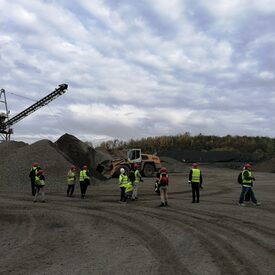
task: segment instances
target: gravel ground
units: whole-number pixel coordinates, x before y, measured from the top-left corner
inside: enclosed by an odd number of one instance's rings
[[[7,187],[2,185],[0,196],[0,246],[0,274],[151,274],[197,274],[201,275],[226,274],[255,274],[271,275],[275,274],[275,214],[274,190],[275,174],[256,172],[255,193],[262,205],[258,208],[250,204],[241,208],[237,203],[241,187],[236,183],[237,171],[206,166],[201,167],[204,177],[204,188],[201,192],[201,203],[191,204],[190,187],[187,183],[188,168],[181,173],[170,174],[169,197],[169,207],[159,208],[159,197],[153,192],[154,178],[147,178],[140,185],[138,201],[131,201],[125,205],[118,204],[119,192],[117,180],[99,181],[89,186],[86,199],[81,200],[78,185],[74,197],[70,198],[65,196],[66,183],[59,191],[53,191],[46,185],[46,203],[33,203],[28,182],[23,190],[15,189],[11,193]],[[52,153],[49,144],[48,151]]]

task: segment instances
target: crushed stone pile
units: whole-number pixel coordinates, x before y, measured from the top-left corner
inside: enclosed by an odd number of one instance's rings
[[[106,158],[110,158],[110,156],[99,154],[92,148],[75,137],[68,134],[62,136],[54,143],[48,140],[41,140],[30,145],[23,142],[7,141],[0,143],[0,189],[2,187],[29,191],[30,189],[30,184],[29,173],[33,163],[37,161],[39,165],[43,170],[46,178],[47,190],[52,191],[65,189],[67,184],[66,179],[68,170],[73,163],[77,168],[77,173],[84,164],[88,166],[92,174],[92,183],[96,181],[106,180],[106,178],[98,172],[96,170],[96,164],[102,161]]]
[[[28,176],[33,163],[38,162],[39,166],[43,169],[47,185],[49,189],[58,189],[66,183],[66,177],[68,169],[70,166],[70,162],[64,158],[63,154],[58,151],[54,143],[48,140],[42,140],[30,145],[20,146],[16,142],[6,143],[4,147],[8,146],[10,153],[5,156],[2,156],[2,150],[0,149],[1,157],[0,170],[1,168],[1,187],[3,184],[6,188],[10,187],[12,188],[16,187],[25,190],[30,190],[30,181]],[[0,148],[1,148],[3,144],[0,144]]]

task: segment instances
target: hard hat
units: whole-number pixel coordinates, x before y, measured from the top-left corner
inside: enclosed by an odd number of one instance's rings
[[[33,164],[34,167],[37,167],[38,165],[37,161],[36,163],[35,161]]]
[[[247,163],[243,166],[247,169],[250,168],[251,168],[251,164]]]
[[[43,172],[43,170],[41,169],[39,170],[38,170],[37,174],[42,174]]]
[[[83,168],[83,170],[86,170],[87,169],[87,165],[84,165]]]
[[[125,173],[125,169],[124,168],[120,168],[120,172],[121,174]]]
[[[192,167],[197,167],[198,165],[198,163],[192,163]]]
[[[165,167],[161,167],[160,172],[161,173],[167,173],[167,168]]]

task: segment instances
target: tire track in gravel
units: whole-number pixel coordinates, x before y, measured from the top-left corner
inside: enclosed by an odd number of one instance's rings
[[[79,207],[74,207],[74,210],[70,210],[77,214],[87,215],[98,218],[103,219],[111,224],[118,226],[125,230],[125,229],[132,235],[141,240],[146,248],[150,251],[152,255],[157,261],[159,266],[159,270],[158,274],[191,274],[187,268],[183,264],[178,257],[176,252],[167,237],[157,230],[157,228],[146,223],[140,219],[138,219],[135,217],[123,214],[121,212],[117,213],[114,211],[108,210],[104,207],[92,207],[88,206],[84,207]],[[65,210],[55,208],[55,211],[63,211]],[[87,214],[86,210],[90,210]],[[103,215],[105,214],[109,216]]]
[[[223,272],[229,272],[232,274],[238,273],[245,274],[266,274],[265,272],[261,272],[256,264],[247,256],[245,252],[243,253],[240,252],[241,248],[235,248],[230,242],[230,240],[233,240],[236,234],[245,242],[250,242],[250,245],[255,243],[270,254],[269,259],[269,264],[274,264],[274,248],[267,245],[263,245],[258,239],[251,236],[242,231],[235,228],[229,228],[228,225],[217,224],[217,219],[210,221],[203,217],[199,217],[184,211],[176,211],[168,214],[161,213],[161,218],[158,213],[153,213],[147,210],[139,210],[141,209],[135,211],[141,211],[143,215],[145,213],[166,220],[170,223],[174,223],[178,226],[184,227],[188,226],[192,230],[196,231],[196,236],[209,246],[215,252],[211,254],[215,259],[217,255],[215,253],[217,247],[222,250],[223,255],[221,268],[224,269],[223,265],[225,264],[226,270]],[[203,231],[202,235],[195,226],[199,223],[195,221],[200,220],[200,227],[199,231]],[[232,272],[232,264],[234,261],[236,270]],[[186,217],[193,219],[193,220],[187,222]],[[223,246],[225,247],[226,253],[223,253]],[[226,260],[229,251],[229,258],[230,260]],[[238,270],[242,266],[242,271]],[[204,236],[208,236],[206,240]],[[219,260],[221,255],[219,255],[218,258]],[[210,239],[212,242],[208,243]],[[185,218],[183,221],[183,215]],[[231,271],[229,270],[231,265]],[[217,240],[219,242],[217,245]],[[275,266],[274,269],[275,272]]]
[[[214,260],[218,268],[221,272],[221,274],[261,274],[256,266],[252,262],[248,267],[242,259],[243,255],[238,252],[228,241],[224,240],[221,236],[217,235],[217,230],[214,232],[210,232],[205,226],[197,228],[198,223],[195,221],[198,220],[190,215],[191,220],[186,220],[182,221],[182,215],[179,219],[179,215],[172,215],[170,214],[166,215],[162,213],[153,213],[147,209],[146,211],[142,210],[134,210],[140,213],[138,214],[145,215],[145,214],[150,216],[166,222],[181,229],[184,229],[194,236],[194,239],[197,239],[206,249]],[[113,215],[121,215],[121,213],[117,213],[114,211],[112,211],[106,210]]]
[[[95,207],[91,207],[86,205],[72,205],[68,202],[56,201],[52,204],[46,204],[47,210],[49,210],[65,214],[69,212],[78,215],[83,215],[84,217],[91,216],[95,218],[103,219],[109,223],[118,226],[127,231],[132,235],[141,240],[144,245],[155,259],[158,262],[159,270],[158,274],[191,274],[188,270],[178,258],[177,254],[170,242],[162,233],[158,231],[156,227],[149,225],[141,220],[128,215],[124,215],[120,213],[116,214],[108,211],[103,207],[99,206]],[[121,206],[122,211],[125,211],[124,206],[115,204],[117,207]],[[56,207],[57,205],[62,207],[66,206],[66,209],[60,209]],[[9,201],[14,204],[16,202]],[[42,257],[41,253],[38,257]],[[21,266],[17,266],[18,269]]]
[[[247,263],[246,255],[239,252],[239,250],[234,247],[226,237],[233,233],[225,226],[220,225],[213,228],[211,232],[208,227],[212,225],[213,226],[213,222],[200,218],[195,215],[191,215],[185,212],[184,213],[180,212],[176,214],[160,215],[159,210],[157,214],[155,209],[150,207],[146,207],[146,210],[142,209],[134,209],[135,217],[138,212],[141,216],[145,214],[163,221],[167,222],[171,225],[173,224],[181,229],[184,228],[189,232],[204,245],[207,247],[207,250],[215,261],[215,262],[222,274],[261,274],[261,273],[257,266],[252,262]],[[117,219],[123,218],[128,224],[131,220],[134,227],[134,231],[139,237],[144,235],[148,230],[143,231],[136,230],[137,224],[147,227],[148,227],[148,223],[141,222],[141,220],[136,218],[134,220],[132,215],[127,214],[111,210],[105,207],[101,207],[97,209],[101,212],[108,213],[111,215],[111,222],[114,221],[117,223]],[[207,227],[203,224],[203,228],[197,229],[197,220],[202,220],[207,223]],[[152,236],[156,235],[156,231],[154,228],[146,238],[152,239]],[[167,240],[164,241],[162,250],[167,250],[167,247],[172,247],[172,244],[167,245]],[[182,214],[189,217],[190,221],[182,220]],[[175,257],[171,255],[172,264],[175,263]],[[161,239],[157,238],[157,243],[156,247],[158,246]],[[95,209],[90,206],[84,208],[92,210]],[[121,226],[125,228],[125,222],[121,222]],[[177,262],[176,267],[177,272],[179,266]],[[181,274],[187,274],[185,270],[185,273],[178,273]],[[168,251],[170,255],[171,248]],[[132,225],[128,228],[131,229]]]

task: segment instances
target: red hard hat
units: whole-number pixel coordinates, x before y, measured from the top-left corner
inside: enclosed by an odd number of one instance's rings
[[[247,163],[243,166],[246,168],[251,168],[251,164]]]
[[[37,161],[36,163],[35,161],[33,164],[34,167],[37,167],[38,165]]]
[[[192,163],[192,167],[197,167],[198,165],[198,163]]]
[[[37,174],[42,174],[43,172],[43,170],[41,169],[39,170],[38,170]]]
[[[167,173],[167,168],[165,167],[161,167],[160,172],[161,173]]]

